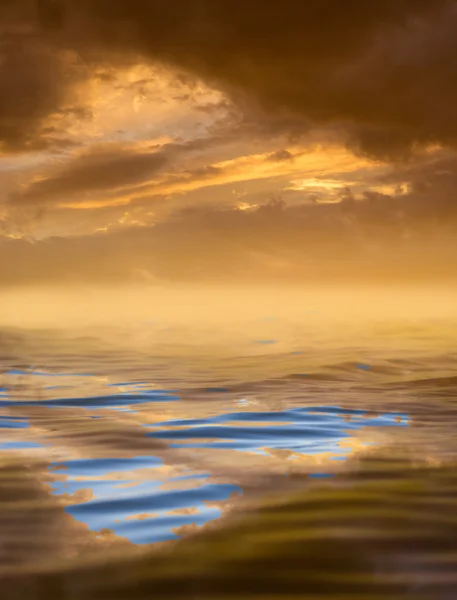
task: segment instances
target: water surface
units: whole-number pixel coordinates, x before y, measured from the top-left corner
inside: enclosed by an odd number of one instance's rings
[[[165,316],[96,327],[6,326],[1,330],[0,421],[0,554],[5,593],[27,598],[151,597],[155,588],[164,596],[186,596],[190,585],[199,597],[229,596],[318,594],[375,597],[451,598],[456,591],[457,524],[452,507],[457,499],[454,464],[456,459],[457,320],[450,311],[443,319],[417,313],[408,318],[331,318],[327,311],[321,319],[308,309],[300,314],[271,316],[271,308],[219,328],[203,321],[179,323]]]

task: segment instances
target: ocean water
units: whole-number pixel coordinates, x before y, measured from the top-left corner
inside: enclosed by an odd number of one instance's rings
[[[289,292],[286,298],[270,292],[193,294],[165,296],[153,290],[128,298],[117,295],[78,299],[78,312],[30,296],[21,302],[5,296],[0,336],[0,581],[5,598],[296,597],[457,598],[457,432],[457,303],[450,293],[355,291],[319,294]]]

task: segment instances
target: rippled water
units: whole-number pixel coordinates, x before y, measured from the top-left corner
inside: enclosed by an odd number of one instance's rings
[[[457,320],[447,319],[367,322],[359,329],[304,327],[303,322],[260,318],[252,328],[233,328],[231,339],[208,329],[196,336],[187,328],[154,323],[97,329],[27,329],[6,326],[1,332],[0,419],[0,570],[6,598],[93,598],[176,596],[202,597],[279,596],[397,597],[457,598],[457,481],[456,460]]]

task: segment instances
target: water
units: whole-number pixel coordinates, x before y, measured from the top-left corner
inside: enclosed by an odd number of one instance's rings
[[[145,313],[119,323],[51,323],[44,320],[20,326],[11,316],[0,332],[0,572],[5,598],[83,598],[216,597],[299,597],[453,598],[457,593],[457,523],[454,513],[457,491],[455,426],[457,422],[457,316],[451,303],[421,311],[395,306],[390,312],[359,310],[356,318],[341,302],[336,313],[325,306],[301,308],[301,313],[275,304],[237,314],[233,320],[175,319],[171,309],[148,319]]]

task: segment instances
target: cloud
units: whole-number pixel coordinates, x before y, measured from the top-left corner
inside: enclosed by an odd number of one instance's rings
[[[64,104],[75,77],[64,61],[76,56],[81,59],[78,77],[84,77],[105,67],[114,68],[137,61],[166,64],[200,78],[210,86],[222,90],[248,119],[279,122],[284,131],[299,132],[317,124],[336,127],[346,135],[349,145],[357,151],[390,160],[403,159],[418,145],[436,142],[454,145],[457,139],[457,87],[454,76],[457,52],[457,10],[454,3],[447,0],[386,0],[372,4],[361,0],[310,0],[302,3],[295,0],[272,3],[254,0],[239,6],[228,0],[137,0],[114,3],[110,0],[19,0],[2,6],[4,60],[2,64],[4,85],[0,107],[0,135],[4,148],[32,148],[48,143],[42,129],[43,122]]]
[[[273,162],[290,161],[294,158],[292,153],[287,150],[279,150],[269,155],[267,160]]]
[[[72,105],[76,101],[75,90],[85,79],[87,75],[85,66],[75,53],[54,46],[48,36],[38,30],[32,18],[24,24],[13,10],[7,12],[8,4],[3,3],[0,8],[0,153],[15,153],[25,151],[35,151],[51,147],[60,147],[66,143],[65,136],[59,137],[49,123],[52,117],[58,117],[61,111],[83,111],[82,107]]]
[[[214,254],[214,272],[222,253],[236,257],[234,269],[243,265],[238,243],[249,229],[246,243],[262,246],[248,251],[249,260],[261,262],[270,241],[275,255],[291,243],[285,232],[292,206],[277,215],[278,223],[270,223],[263,212],[264,197],[282,191],[286,201],[314,206],[301,209],[308,241],[321,232],[329,248],[345,239],[349,245],[373,229],[378,239],[405,226],[392,207],[407,213],[405,236],[418,230],[419,212],[445,229],[444,215],[451,215],[455,199],[452,162],[456,154],[448,153],[448,166],[424,160],[424,153],[457,147],[457,86],[454,75],[457,65],[457,7],[449,0],[388,0],[372,3],[355,0],[285,0],[279,4],[253,0],[240,6],[228,0],[133,0],[124,3],[104,0],[19,0],[0,3],[0,153],[18,156],[17,169],[2,172],[2,196],[10,200],[0,211],[20,214],[18,230],[38,206],[46,206],[47,215],[39,215],[45,236],[50,232],[69,233],[116,229],[134,224],[163,223],[151,230],[152,246],[145,244],[157,264],[169,264],[171,272],[187,262],[177,232],[187,240],[186,227],[203,239],[223,213],[228,237],[220,240],[221,251]],[[199,204],[203,212],[197,217],[176,217],[177,209]],[[316,203],[340,202],[344,186],[350,188],[341,204],[314,212]],[[157,241],[165,230],[175,245]],[[39,154],[42,163],[26,162]],[[305,241],[300,241],[300,253],[307,252]],[[244,216],[232,206],[247,207]]]
[[[457,134],[457,120],[454,109],[457,99],[457,86],[452,75],[456,68],[457,14],[453,3],[443,0],[432,3],[425,0],[386,0],[376,3],[368,3],[361,0],[336,0],[270,3],[254,0],[237,8],[228,0],[132,0],[127,3],[113,3],[108,0],[62,0],[41,3],[45,14],[47,5],[55,12],[60,5],[61,17],[53,19],[53,32],[57,21],[61,24],[61,41],[92,57],[97,52],[107,60],[114,59],[121,51],[136,53],[145,60],[162,61],[196,74],[211,85],[224,90],[244,111],[261,115],[286,115],[297,129],[311,123],[338,124],[346,129],[354,149],[384,158],[404,158],[414,145],[438,141],[453,144]]]
[[[457,180],[449,181],[444,174],[426,188],[388,195],[372,190],[359,195],[341,190],[339,203],[315,203],[305,194],[301,203],[288,204],[279,199],[244,211],[242,207],[189,207],[176,212],[155,226],[132,227],[128,219],[126,228],[91,235],[62,238],[56,237],[33,243],[23,240],[0,240],[0,280],[3,286],[54,283],[124,283],[145,280],[172,282],[244,281],[248,282],[279,281],[297,283],[309,281],[362,280],[434,280],[453,281],[457,272],[457,253],[455,249],[455,236],[457,232],[457,206],[452,198],[457,189]]]
[[[164,152],[158,151],[140,152],[117,145],[105,145],[101,148],[95,147],[82,154],[59,169],[52,175],[36,181],[31,184],[25,192],[20,195],[21,202],[31,201],[54,201],[71,196],[76,196],[82,200],[87,193],[99,193],[107,190],[120,188],[130,184],[146,181],[162,170],[168,164],[168,157]]]
[[[237,183],[265,179],[273,181],[299,175],[308,177],[318,171],[322,177],[336,171],[344,178],[346,173],[359,169],[367,171],[376,167],[376,163],[363,159],[357,159],[340,147],[314,145],[258,154],[238,154],[243,150],[249,150],[249,139],[244,143],[244,138],[240,138],[235,146],[231,134],[225,136],[219,131],[217,135],[204,137],[182,142],[171,142],[159,145],[146,142],[92,144],[86,149],[69,152],[48,164],[44,164],[27,184],[24,180],[19,190],[10,194],[9,205],[14,206],[41,205],[77,208],[96,208],[102,206],[135,204],[149,198],[186,194],[207,187],[233,186]],[[262,150],[268,149],[268,145],[260,143]],[[207,162],[218,158],[226,158],[212,163]],[[270,140],[270,146],[276,140]]]
[[[91,203],[102,204],[105,199],[107,204],[125,204],[129,202],[129,197],[161,181],[177,184],[192,181],[204,180],[219,173],[219,169],[210,165],[185,169],[186,164],[196,158],[205,157],[219,139],[207,138],[201,138],[184,142],[155,143],[151,142],[129,142],[93,143],[82,149],[67,153],[52,161],[43,161],[33,177],[26,184],[25,177],[20,190],[10,194],[9,203],[14,206],[25,206],[29,204],[63,204],[74,201],[74,206],[86,206]]]

